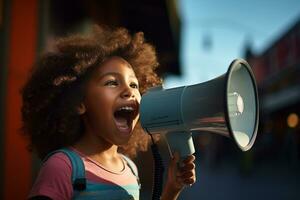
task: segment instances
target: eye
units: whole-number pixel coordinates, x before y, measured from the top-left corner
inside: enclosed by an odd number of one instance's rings
[[[117,86],[118,84],[119,83],[115,80],[110,80],[106,81],[104,85],[107,86]]]
[[[139,87],[137,83],[133,82],[130,84],[131,89],[132,88],[138,89]]]

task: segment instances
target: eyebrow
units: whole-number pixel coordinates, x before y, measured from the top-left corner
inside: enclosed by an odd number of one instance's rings
[[[114,76],[123,76],[119,73],[115,72],[110,72],[106,73],[100,76],[99,79],[100,81],[103,77],[111,75]],[[138,78],[134,75],[130,75],[129,77],[132,78],[136,79]]]

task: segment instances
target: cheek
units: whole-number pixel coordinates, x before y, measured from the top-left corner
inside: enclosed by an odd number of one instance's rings
[[[113,102],[113,98],[114,98],[112,94],[106,92],[105,94],[104,94],[100,92],[93,92],[95,93],[90,93],[90,94],[86,100],[86,104],[87,112],[93,121],[95,120],[98,121],[100,117],[101,118],[104,118],[105,115],[107,118],[107,115],[112,112],[111,111]]]
[[[111,104],[112,100],[115,98],[114,94],[108,91],[104,90],[103,90],[98,89],[90,93],[87,99],[91,105],[92,106],[95,108],[100,107],[100,108],[105,106],[106,105]]]
[[[141,101],[141,94],[138,92],[136,95],[136,99],[138,102],[139,105]],[[135,121],[136,123],[138,121],[140,116],[140,112],[139,112],[137,117]]]
[[[139,91],[136,93],[136,98],[138,102],[139,104],[141,100],[141,95]]]

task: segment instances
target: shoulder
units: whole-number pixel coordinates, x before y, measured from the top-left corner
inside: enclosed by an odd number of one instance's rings
[[[49,157],[43,164],[40,170],[40,174],[44,174],[48,176],[60,178],[64,177],[65,178],[70,177],[71,179],[72,169],[72,165],[70,160],[68,157],[68,156],[61,152],[57,152]]]
[[[70,160],[66,154],[62,152],[58,152],[52,155],[43,163],[42,168],[52,169],[50,168],[66,170],[70,172],[72,171],[72,165]]]
[[[71,162],[67,156],[63,152],[58,152],[49,157],[42,165],[36,180],[31,191],[30,196],[31,197],[42,195],[49,197],[53,199],[62,199],[66,198],[67,199],[71,197],[73,189],[72,188],[72,182],[71,178],[72,174],[72,167]]]

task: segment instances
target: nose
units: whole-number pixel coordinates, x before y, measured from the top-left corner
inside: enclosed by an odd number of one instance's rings
[[[121,97],[124,98],[130,98],[135,97],[134,93],[133,88],[132,88],[129,86],[124,86],[124,88],[121,94]]]

